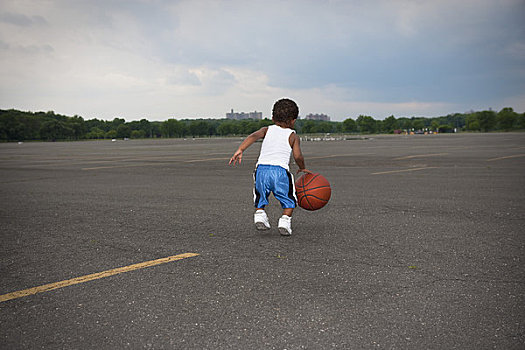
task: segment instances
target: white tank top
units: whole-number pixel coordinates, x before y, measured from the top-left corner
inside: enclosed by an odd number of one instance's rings
[[[277,125],[270,125],[262,143],[260,154],[258,160],[257,165],[273,165],[280,166],[289,171],[289,163],[292,149],[289,143],[290,134],[295,132],[293,129],[283,128]]]

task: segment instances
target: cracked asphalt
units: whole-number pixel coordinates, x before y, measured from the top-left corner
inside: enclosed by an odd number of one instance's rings
[[[317,212],[294,211],[292,237],[281,237],[276,228],[280,207],[274,198],[267,210],[273,229],[257,233],[252,222],[252,173],[260,143],[247,150],[242,166],[230,167],[226,163],[242,139],[192,139],[0,144],[0,295],[177,254],[197,252],[198,256],[7,301],[0,303],[0,349],[13,349],[359,349],[525,349],[525,134],[519,133],[351,137],[347,140],[301,142],[308,169],[322,173],[332,184],[332,197],[328,205]]]

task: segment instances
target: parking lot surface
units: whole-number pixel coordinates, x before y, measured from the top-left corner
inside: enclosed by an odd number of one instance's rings
[[[245,154],[242,166],[228,166],[228,160],[242,138],[186,139],[0,144],[0,295],[13,297],[0,302],[0,349],[114,349],[119,348],[190,349],[525,349],[525,133],[352,136],[350,137],[346,140],[301,142],[307,168],[324,175],[332,185],[332,198],[325,208],[311,213],[298,208],[293,215],[293,236],[281,237],[276,228],[281,209],[273,197],[267,210],[273,228],[258,233],[253,226],[252,174],[260,144],[255,144]],[[122,268],[126,270],[49,290],[35,290],[22,297],[13,293]],[[146,266],[148,262],[184,254],[184,258]]]

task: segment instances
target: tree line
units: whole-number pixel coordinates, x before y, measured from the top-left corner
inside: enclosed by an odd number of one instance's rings
[[[128,122],[121,118],[115,118],[111,121],[96,119],[85,120],[79,116],[68,116],[56,114],[52,111],[46,112],[27,112],[11,109],[9,110],[0,110],[0,141],[14,141],[37,140],[53,141],[58,140],[108,139],[125,138],[162,138],[246,135],[272,123],[270,119],[254,120],[207,119],[169,119],[165,121],[149,121],[145,119]],[[392,115],[383,120],[377,120],[370,116],[360,115],[356,119],[348,118],[342,122],[321,121],[298,119],[294,127],[300,134],[323,133],[358,133],[362,134],[428,131],[445,132],[476,131],[508,131],[525,129],[525,113],[518,113],[507,107],[498,112],[489,110],[475,112],[450,114],[446,116],[427,118],[423,117],[397,118]]]

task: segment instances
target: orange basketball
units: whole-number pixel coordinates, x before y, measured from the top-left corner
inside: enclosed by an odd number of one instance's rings
[[[309,173],[301,176],[295,183],[297,200],[298,200],[298,205],[304,209],[312,211],[317,210],[325,206],[328,202],[331,196],[331,188],[329,182],[323,176],[318,173]]]

